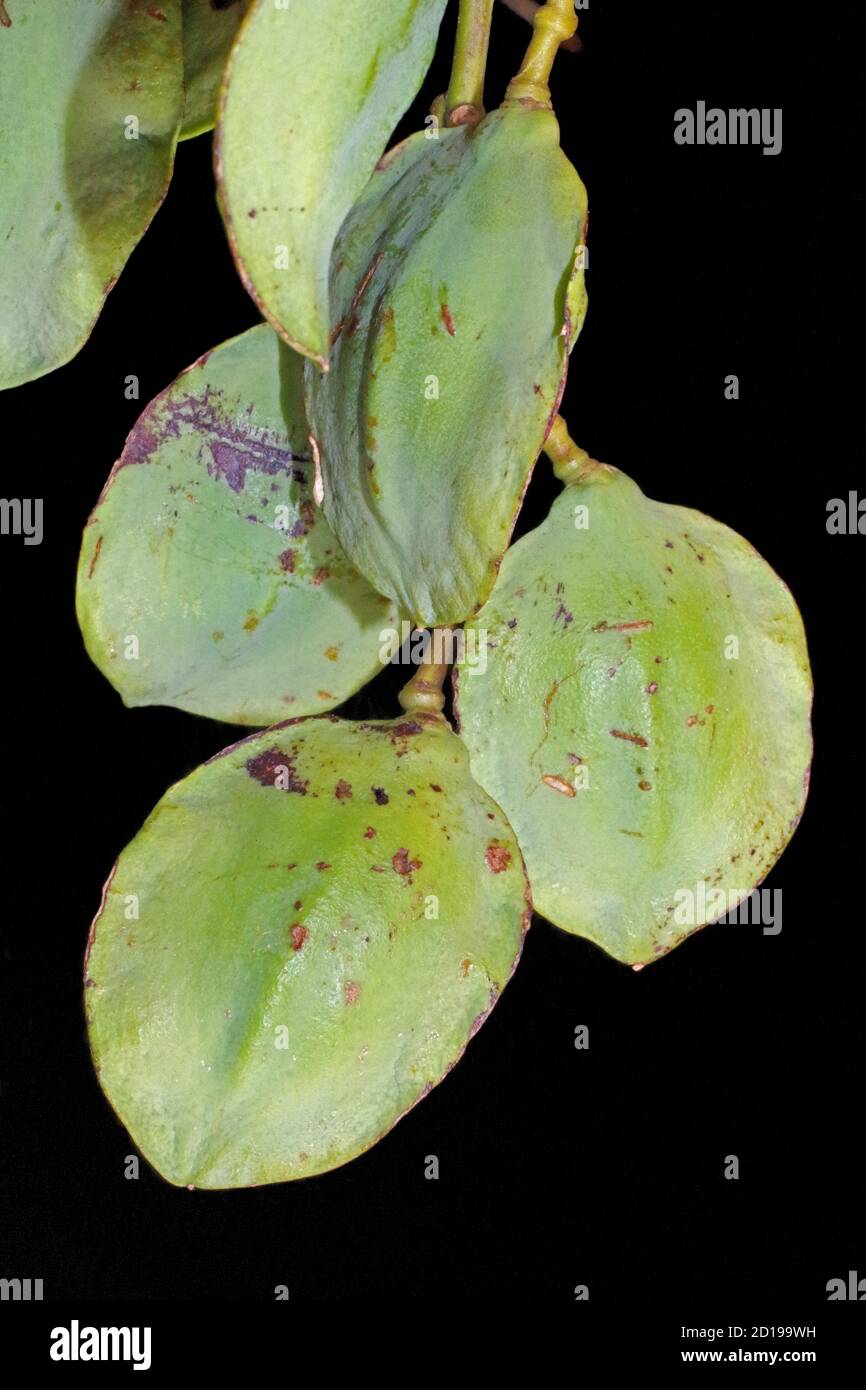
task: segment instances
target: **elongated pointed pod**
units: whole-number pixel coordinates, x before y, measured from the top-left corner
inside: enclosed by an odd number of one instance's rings
[[[292,714],[317,713],[335,707],[378,672],[381,641],[398,624],[396,608],[370,588],[351,566],[314,501],[314,480],[302,400],[302,361],[264,324],[216,348],[183,374],[146,408],[130,435],[85,530],[78,569],[77,612],[89,654],[129,705],[166,704],[232,723],[266,725]]]
[[[163,198],[169,180],[183,104],[180,6],[125,0],[81,4],[78,0],[7,0],[0,37],[0,389],[35,379],[70,360],[86,341],[106,297]]]
[[[487,646],[486,674],[465,666],[459,671],[459,719],[475,775],[508,813],[525,855],[537,910],[557,925],[595,942],[622,962],[645,965],[733,906],[769,872],[797,825],[805,801],[810,760],[811,679],[802,621],[788,589],[744,538],[697,512],[652,501],[624,474],[585,458],[545,521],[508,551],[493,595],[471,625]]]
[[[306,1177],[341,1165],[369,1148],[451,1068],[491,1009],[515,967],[528,919],[527,886],[519,849],[501,811],[471,778],[465,749],[440,715],[421,712],[395,721],[355,725],[331,716],[277,726],[227,750],[170,790],[116,864],[91,933],[84,981],[90,1042],[104,1092],[148,1160],[169,1182],[209,1188],[237,1187]]]
[[[294,0],[280,8],[271,0],[256,0],[239,34],[225,77],[217,135],[216,164],[220,203],[240,275],[262,312],[293,347],[325,366],[329,353],[328,264],[336,232],[367,181],[396,124],[417,93],[430,62],[446,0],[412,0]]]
[[[551,111],[517,107],[494,112],[479,123],[413,137],[387,156],[342,228],[331,260],[332,358],[327,376],[307,365],[308,409],[322,467],[325,514],[351,560],[378,590],[393,597],[423,625],[458,623],[478,609],[491,588],[532,468],[562,393],[568,356],[585,313],[582,254],[586,217],[586,190],[559,146],[558,124]]]
[[[249,6],[250,0],[182,0],[184,79],[184,111],[180,139],[187,139],[212,129],[215,123],[219,92],[224,69],[239,26]]]

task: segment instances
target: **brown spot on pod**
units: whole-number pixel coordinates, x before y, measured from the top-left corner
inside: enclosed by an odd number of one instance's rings
[[[103,540],[103,536],[101,534],[97,539],[94,550],[88,570],[88,579],[92,578],[95,567],[98,560]]]
[[[511,861],[511,852],[498,841],[492,841],[488,846],[485,853],[485,858],[490,871],[497,874],[507,869]]]
[[[610,624],[605,621],[600,622],[593,629],[594,632],[602,633],[609,632],[622,632],[646,630],[652,629],[654,623],[650,620],[636,620]]]
[[[421,860],[410,860],[408,848],[400,848],[392,857],[392,866],[395,872],[402,876],[410,878],[413,871],[421,867]]]
[[[442,319],[448,333],[451,337],[456,335],[456,329],[450,309],[447,303],[443,303],[440,310]]]
[[[626,732],[618,729],[613,729],[609,731],[613,737],[631,742],[641,747],[647,747],[647,740],[638,734]]]
[[[293,923],[290,929],[292,949],[296,952],[301,950],[308,936],[308,931],[306,927],[299,923]]]
[[[338,781],[335,790],[335,795],[337,799],[344,800],[352,798],[352,785],[342,779]]]
[[[271,748],[246,761],[245,766],[247,773],[263,786],[275,788],[306,795],[309,781],[298,778],[295,770],[295,759],[278,748]]]

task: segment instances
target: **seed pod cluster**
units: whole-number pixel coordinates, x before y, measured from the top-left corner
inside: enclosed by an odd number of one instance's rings
[[[129,706],[161,703],[260,731],[220,752],[166,793],[112,870],[87,947],[85,994],[92,1053],[107,1097],[148,1160],[172,1184],[237,1188],[322,1174],[367,1150],[450,1071],[513,975],[533,906],[550,921],[631,966],[648,965],[751,891],[772,868],[803,812],[810,756],[811,679],[802,623],[788,589],[744,539],[701,514],[651,500],[621,471],[592,461],[570,441],[560,410],[570,355],[584,320],[587,192],[561,146],[547,79],[558,48],[575,37],[574,0],[549,0],[536,11],[527,57],[496,110],[485,112],[483,81],[492,3],[461,0],[449,88],[410,137],[387,148],[432,61],[446,0],[309,0],[84,6],[16,0],[11,26],[0,24],[0,132],[39,86],[46,119],[1,152],[0,226],[12,225],[0,270],[0,387],[30,379],[67,360],[87,336],[104,297],[163,195],[177,142],[213,124],[218,201],[239,274],[266,321],[206,353],[144,408],[84,530],[76,605],[87,651]],[[402,717],[353,721],[330,713],[377,673],[399,630],[415,626],[457,643],[454,732],[443,713],[449,656],[428,652],[400,695]],[[544,522],[508,549],[513,527],[540,450],[566,485]],[[136,91],[142,141],[119,139],[117,123]],[[47,60],[58,77],[50,92],[41,83]]]

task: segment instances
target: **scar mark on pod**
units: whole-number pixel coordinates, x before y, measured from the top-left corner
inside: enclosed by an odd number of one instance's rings
[[[360,985],[351,981],[345,984],[344,989],[344,997],[346,1005],[353,1005],[357,1000],[360,994]]]
[[[593,631],[597,633],[647,630],[652,629],[654,623],[650,620],[640,620],[638,621],[630,621],[613,624],[608,624],[605,620],[594,626]]]
[[[290,929],[292,948],[296,953],[301,950],[309,934],[307,928],[299,923],[293,923]]]
[[[104,536],[100,535],[97,539],[88,570],[88,579],[92,578],[96,564],[98,560]]]
[[[353,312],[357,309],[361,299],[383,258],[384,253],[380,250],[374,258],[361,280],[353,296],[351,304],[351,308]]]
[[[543,783],[552,789],[569,797],[575,797],[575,789],[573,785],[566,780],[556,775],[550,774],[544,774],[541,779]]]
[[[647,747],[647,740],[638,734],[626,732],[618,729],[613,729],[609,731],[613,737],[631,742],[641,747]]]
[[[455,336],[457,331],[453,319],[450,309],[447,303],[442,303],[440,311],[442,319],[446,329],[450,336]]]

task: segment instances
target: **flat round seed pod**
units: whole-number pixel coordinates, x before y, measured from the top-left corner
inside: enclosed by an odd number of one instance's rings
[[[329,373],[307,367],[308,409],[322,467],[325,514],[351,560],[379,591],[391,595],[422,625],[458,623],[478,608],[490,591],[529,477],[561,394],[568,355],[585,310],[582,260],[575,253],[584,236],[587,194],[559,146],[557,121],[549,110],[497,110],[477,125],[440,130],[436,139],[415,138],[386,160],[340,231],[331,264],[332,349]]]
[[[349,563],[313,500],[314,482],[301,394],[301,360],[262,324],[205,355],[147,407],[131,433],[85,530],[78,571],[77,612],[89,654],[129,705],[166,704],[233,723],[258,725],[333,708],[378,673],[382,631],[398,625],[394,605],[374,592]]]
[[[91,1048],[104,1092],[148,1161],[171,1183],[218,1189],[282,1181],[328,1171],[367,1150],[447,1073],[484,1020],[515,968],[529,916],[526,881],[519,849],[501,811],[472,780],[464,746],[440,716],[423,714],[389,722],[353,724],[331,716],[279,725],[230,748],[171,789],[121,856],[106,886],[88,946],[85,992]]]
[[[798,824],[805,800],[810,759],[811,678],[802,622],[788,589],[750,545],[733,531],[697,512],[652,501],[623,473],[597,464],[558,497],[547,520],[508,551],[493,595],[471,626],[487,639],[487,674],[459,671],[459,719],[475,775],[509,815],[526,859],[536,910],[557,925],[597,943],[623,963],[646,964],[734,906],[769,872]]]
[[[68,361],[86,341],[105,299],[164,196],[170,176],[183,101],[180,8],[175,4],[162,7],[147,0],[115,0],[82,4],[77,0],[6,0],[0,40],[0,389],[37,378]]]
[[[183,0],[182,7],[185,105],[180,139],[185,139],[208,131],[214,127],[220,85],[225,66],[240,23],[249,7],[250,0]]]
[[[328,265],[336,233],[368,179],[397,122],[415,97],[431,60],[446,0],[407,4],[405,0],[296,0],[280,9],[270,0],[257,0],[240,32],[225,75],[215,150],[220,204],[241,277],[261,310],[292,346],[325,365],[329,348]]]

